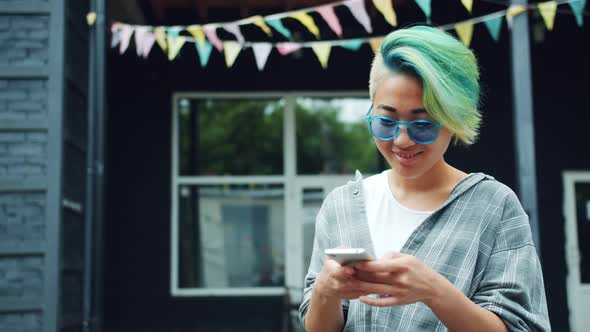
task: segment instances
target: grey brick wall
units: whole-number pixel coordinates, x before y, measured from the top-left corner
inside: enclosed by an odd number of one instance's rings
[[[49,49],[48,45],[49,35],[49,16],[0,16],[0,46],[0,65],[40,65],[48,63],[49,55]]]
[[[14,120],[46,120],[48,107],[47,103],[48,99],[48,89],[46,80],[0,80],[0,121],[5,119]]]
[[[42,331],[42,315],[39,313],[9,313],[7,314],[0,314],[0,332],[35,332]]]
[[[36,297],[41,297],[43,293],[43,275],[44,261],[42,257],[30,256],[32,257],[4,257],[0,258],[0,297],[7,297],[12,299]],[[20,313],[10,312],[0,313],[0,332],[36,332],[42,330],[42,312],[24,312]]]
[[[17,193],[5,192],[0,194],[0,242],[7,244],[7,243],[24,241],[45,242],[45,193],[41,192],[35,192]],[[2,263],[0,256],[0,267]],[[3,294],[0,289],[0,296]]]

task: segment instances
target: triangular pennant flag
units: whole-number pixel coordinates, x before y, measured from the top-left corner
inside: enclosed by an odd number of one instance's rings
[[[251,17],[250,16],[249,20],[251,23],[257,26],[263,30],[268,36],[273,36],[272,31],[268,25],[266,23],[263,17],[259,15]]]
[[[137,56],[141,56],[143,53],[143,45],[145,38],[146,34],[148,33],[149,27],[143,26],[137,26],[135,29],[134,39],[135,43]]]
[[[282,23],[281,19],[274,19],[272,20],[267,20],[266,22],[286,38],[290,40],[292,36],[291,32],[286,28],[284,26]]]
[[[388,23],[393,26],[397,26],[398,25],[397,21],[397,17],[395,12],[393,6],[392,0],[373,0],[373,3],[377,9],[381,12]]]
[[[186,28],[186,29],[196,40],[199,44],[203,45],[205,43],[206,39],[205,35],[201,26],[197,25],[191,25]]]
[[[168,59],[171,61],[175,59],[183,45],[184,45],[186,41],[186,37],[182,36],[175,37],[171,36],[168,36]]]
[[[223,47],[225,55],[225,59],[227,67],[230,68],[234,63],[237,57],[241,50],[241,45],[239,42],[233,41],[225,41],[227,42],[223,42]]]
[[[156,40],[156,36],[152,33],[151,32],[147,32],[143,38],[143,40],[141,46],[141,54],[145,59],[148,56]]]
[[[426,17],[428,22],[430,21],[431,13],[431,0],[415,0],[417,4],[421,9],[424,13]]]
[[[117,46],[120,42],[120,27],[118,23],[114,23],[111,25],[111,29],[112,37],[110,47],[113,48]]]
[[[465,22],[463,23],[459,23],[455,24],[455,29],[459,37],[464,44],[465,46],[469,47],[472,38],[473,32],[473,23],[469,22]]]
[[[252,48],[257,66],[258,70],[261,71],[264,69],[266,63],[270,53],[272,49],[272,44],[268,43],[253,43]]]
[[[351,13],[354,17],[364,28],[369,34],[373,32],[370,19],[367,13],[364,0],[349,0],[342,3],[342,4],[348,7]]]
[[[542,17],[546,27],[549,31],[553,30],[556,13],[557,9],[557,5],[556,1],[546,1],[548,2],[538,3],[537,6]]]
[[[236,23],[230,23],[232,24],[227,24],[223,25],[223,28],[231,33],[235,36],[237,40],[240,44],[244,44],[245,40],[240,29],[238,24]]]
[[[156,40],[161,49],[165,52],[166,52],[167,48],[166,37],[166,33],[164,29],[164,27],[156,27],[154,30]]]
[[[484,21],[485,24],[489,32],[493,39],[497,42],[499,38],[500,31],[503,20],[503,16],[497,16],[497,17]]]
[[[276,47],[279,53],[284,56],[296,51],[300,49],[301,48],[301,44],[289,42],[284,42],[286,43],[278,43]]]
[[[123,54],[127,49],[129,45],[130,41],[130,39],[133,33],[133,29],[131,26],[127,25],[122,25],[120,29],[120,39],[119,50],[120,54]]]
[[[316,43],[312,43],[311,47],[314,52],[316,55],[322,67],[322,68],[326,69],[328,64],[329,57],[331,52],[332,45],[328,42],[314,42]]]
[[[381,45],[383,41],[383,37],[378,37],[374,38],[370,38],[369,41],[371,48],[376,55],[379,52]]]
[[[202,44],[198,43],[195,43],[196,48],[199,54],[199,58],[201,66],[201,67],[205,67],[207,64],[209,60],[213,48],[212,44],[206,41]]]
[[[513,17],[517,16],[523,13],[527,10],[526,6],[522,5],[511,5],[508,9],[506,15],[507,25],[508,23],[509,28],[512,28]]]
[[[219,38],[217,35],[215,27],[205,26],[204,25],[203,29],[208,39],[215,48],[220,52],[223,50],[223,43]]]
[[[586,2],[586,0],[572,0],[569,4],[575,16],[578,26],[582,26],[583,24],[583,17],[584,13],[583,13]]]
[[[342,28],[338,18],[335,13],[334,11],[334,7],[331,5],[325,5],[316,9],[316,10],[322,17],[326,22],[331,29],[340,37],[342,36]]]
[[[472,11],[473,4],[473,0],[461,0],[462,3],[469,13],[473,12]]]
[[[342,47],[350,50],[355,51],[359,50],[363,43],[363,40],[361,39],[353,39],[347,42],[344,44],[339,45]]]
[[[301,11],[290,14],[289,16],[297,20],[301,23],[318,39],[320,38],[320,31],[312,17],[312,16],[305,12]]]

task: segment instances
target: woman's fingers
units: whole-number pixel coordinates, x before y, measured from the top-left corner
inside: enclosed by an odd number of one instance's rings
[[[404,303],[400,301],[400,298],[394,296],[390,296],[378,298],[373,298],[365,296],[360,296],[359,300],[364,303],[371,306],[383,307],[399,305]]]
[[[384,259],[380,260],[360,262],[355,264],[355,268],[362,271],[373,272],[402,272],[407,271],[408,268],[404,262],[397,259]]]

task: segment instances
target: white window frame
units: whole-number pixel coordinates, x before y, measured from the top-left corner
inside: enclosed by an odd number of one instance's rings
[[[572,331],[583,331],[590,325],[590,318],[587,314],[590,303],[590,285],[581,283],[580,268],[580,254],[578,241],[577,215],[576,210],[575,183],[584,182],[590,183],[590,171],[564,171],[562,174],[564,194],[564,201],[563,210],[565,218],[564,226],[565,230],[565,248],[567,269],[568,273],[566,278],[569,313],[569,324]]]
[[[286,92],[235,93],[229,92],[212,93],[196,92],[178,92],[173,94],[172,101],[172,141],[171,156],[172,160],[171,175],[171,244],[170,289],[171,295],[176,297],[277,296],[286,295],[289,288],[299,288],[302,283],[301,276],[304,271],[302,245],[303,241],[302,222],[298,217],[298,204],[293,198],[300,196],[295,192],[300,188],[297,184],[300,180],[310,181],[310,175],[297,175],[297,171],[295,114],[294,107],[296,98],[300,97],[323,98],[368,98],[368,91],[339,91],[331,92],[293,91]],[[178,240],[178,186],[185,185],[254,184],[282,184],[285,192],[284,240],[285,246],[285,285],[280,287],[238,287],[216,288],[179,288],[178,281],[179,263]],[[178,101],[183,98],[194,99],[245,99],[268,98],[285,99],[285,106],[283,118],[283,175],[255,176],[179,176],[178,171],[179,160],[178,149]],[[327,178],[332,178],[335,176],[321,176]]]

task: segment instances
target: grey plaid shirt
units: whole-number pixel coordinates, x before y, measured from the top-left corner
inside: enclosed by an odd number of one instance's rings
[[[483,173],[472,173],[456,186],[446,202],[422,223],[410,236],[400,252],[414,256],[445,277],[475,303],[495,313],[501,317],[511,331],[550,331],[542,271],[532,238],[528,217],[511,189]],[[340,246],[361,247],[373,253],[373,247],[366,218],[365,207],[362,189],[362,177],[358,171],[356,179],[332,191],[325,199],[317,217],[313,253],[304,285],[304,298],[300,308],[300,318],[303,323],[309,306],[316,275],[321,271],[324,260],[324,249]],[[447,329],[426,305],[420,302],[408,305],[388,307],[371,307],[357,300],[344,300],[343,305],[346,321],[343,331],[446,331]]]

